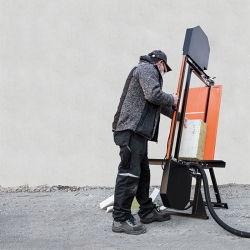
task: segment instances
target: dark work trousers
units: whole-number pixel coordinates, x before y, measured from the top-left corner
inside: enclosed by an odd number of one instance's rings
[[[149,198],[150,176],[150,172],[148,159],[147,152],[147,146],[148,140],[144,137],[140,135],[129,130],[125,130],[127,131],[114,132],[114,140],[116,144],[120,147],[120,153],[121,161],[118,168],[118,174],[116,179],[116,183],[114,196],[113,217],[115,221],[125,221],[131,217],[131,206],[135,195],[137,200],[140,205],[140,209],[138,214],[142,219],[153,210],[155,206],[152,202],[152,198]]]

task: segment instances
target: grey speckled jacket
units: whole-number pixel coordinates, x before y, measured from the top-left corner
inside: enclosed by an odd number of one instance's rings
[[[162,84],[163,82],[162,77],[157,67],[149,56],[142,56],[138,65],[132,69],[126,81],[117,111],[114,117],[114,121],[112,125],[112,130],[115,131],[131,130],[147,138],[148,140],[157,141],[160,117],[160,113],[172,118],[173,112],[172,107],[174,103],[174,97],[162,91]]]

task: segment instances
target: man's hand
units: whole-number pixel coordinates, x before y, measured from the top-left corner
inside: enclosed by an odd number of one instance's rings
[[[179,98],[177,95],[173,94],[172,95],[174,99],[174,105],[176,108]]]

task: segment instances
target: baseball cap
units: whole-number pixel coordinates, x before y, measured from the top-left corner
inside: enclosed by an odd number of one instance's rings
[[[156,59],[163,60],[167,69],[167,73],[168,71],[172,71],[172,70],[167,63],[167,57],[165,53],[160,50],[155,50],[153,51],[148,54],[152,59]]]

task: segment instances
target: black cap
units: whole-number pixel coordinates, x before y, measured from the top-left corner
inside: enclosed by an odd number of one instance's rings
[[[165,53],[160,50],[156,50],[152,51],[152,52],[148,54],[152,59],[156,59],[163,60],[166,66],[167,70],[168,73],[168,71],[172,71],[172,70],[167,63],[167,57]]]

